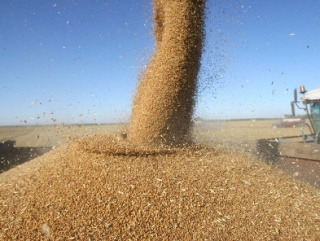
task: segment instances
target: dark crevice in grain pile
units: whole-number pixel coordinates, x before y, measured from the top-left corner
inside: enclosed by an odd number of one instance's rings
[[[155,22],[154,33],[156,40],[156,52],[143,75],[136,94],[133,105],[133,110],[130,133],[129,139],[137,144],[152,145],[161,145],[161,144],[178,146],[186,143],[190,143],[190,131],[192,124],[192,116],[195,102],[195,98],[197,86],[197,78],[199,70],[204,36],[204,18],[205,0],[154,0],[154,18]]]

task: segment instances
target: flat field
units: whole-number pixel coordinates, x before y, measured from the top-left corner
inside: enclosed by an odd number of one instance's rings
[[[232,146],[237,149],[242,149],[237,147],[237,144],[254,142],[260,139],[289,136],[301,135],[301,127],[283,128],[273,128],[273,125],[280,120],[254,120],[204,121],[195,123],[193,133],[195,141],[202,144],[228,147]],[[54,126],[4,126],[0,127],[0,141],[5,140],[14,140],[16,143],[15,147],[57,147],[67,142],[69,138],[78,137],[100,133],[109,133],[117,131],[121,131],[126,129],[126,124],[111,124],[89,125],[76,125]]]
[[[232,149],[239,151],[243,150],[248,152],[250,148],[253,148],[258,140],[263,139],[301,135],[301,127],[297,127],[277,128],[273,126],[281,121],[277,119],[267,120],[259,120],[254,119],[250,120],[208,121],[196,123],[194,130],[194,137],[196,142],[212,146],[221,146],[225,148]]]
[[[16,142],[15,147],[57,147],[62,145],[66,143],[69,138],[78,137],[100,133],[108,132],[109,133],[114,131],[121,130],[126,125],[122,124],[115,124],[93,125],[87,124],[89,125],[76,125],[38,126],[4,126],[0,127],[0,141],[7,140],[13,140]]]

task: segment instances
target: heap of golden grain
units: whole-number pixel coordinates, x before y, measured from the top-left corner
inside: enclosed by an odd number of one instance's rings
[[[146,82],[141,82],[134,106],[133,121],[128,138],[101,134],[77,140],[0,175],[0,240],[320,240],[320,194],[318,190],[284,175],[268,166],[243,154],[227,152],[223,150],[192,145],[182,147],[178,145],[188,142],[196,84],[195,80],[198,71],[200,58],[204,1],[191,0],[155,0],[156,36],[159,51],[151,61],[145,76]],[[177,41],[171,46],[161,46],[172,42]],[[196,27],[200,22],[200,30]]]

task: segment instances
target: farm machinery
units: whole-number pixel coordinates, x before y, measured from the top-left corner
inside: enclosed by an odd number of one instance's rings
[[[273,162],[280,157],[298,158],[299,159],[320,161],[320,89],[316,89],[311,91],[306,91],[305,86],[300,86],[300,93],[302,96],[300,100],[298,100],[298,92],[296,88],[294,91],[294,99],[291,103],[292,116],[293,120],[296,116],[296,109],[301,109],[305,111],[307,120],[301,125],[301,135],[266,139],[259,140],[257,144],[257,149],[263,159]]]
[[[320,142],[319,133],[320,135],[320,89],[318,89],[307,92],[304,86],[300,86],[300,93],[303,94],[301,101],[298,101],[297,93],[297,89],[294,90],[294,101],[291,102],[292,115],[295,116],[295,106],[296,108],[305,110],[310,124],[306,123],[302,126],[302,133],[303,143],[312,142],[316,143],[314,144],[319,144]],[[308,135],[305,134],[305,128],[308,128],[310,134]],[[303,105],[301,108],[301,104]]]
[[[304,125],[302,128],[302,135],[303,141],[304,143],[309,142],[313,142],[316,144],[320,144],[320,93],[320,89],[318,89],[307,92],[304,86],[300,86],[300,93],[303,94],[301,101],[298,101],[298,98],[297,89],[294,90],[294,101],[291,102],[291,105],[292,115],[295,116],[295,106],[296,108],[305,110],[310,124],[306,123]],[[304,130],[306,126],[309,130],[310,135],[305,135]],[[303,103],[303,107],[299,106]]]

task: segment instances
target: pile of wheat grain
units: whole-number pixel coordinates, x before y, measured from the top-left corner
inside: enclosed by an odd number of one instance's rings
[[[115,138],[104,135],[97,135],[77,141],[53,151],[43,156],[0,175],[0,240],[144,240],[214,240],[320,240],[320,195],[319,191],[282,174],[261,162],[253,160],[243,154],[229,153],[222,150],[194,146],[182,148],[160,149],[145,149]]]

